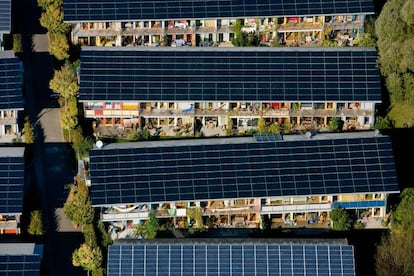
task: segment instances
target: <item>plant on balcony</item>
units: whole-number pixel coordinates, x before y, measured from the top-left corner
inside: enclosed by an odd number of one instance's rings
[[[267,132],[268,130],[268,133],[276,134],[280,134],[281,132],[281,130],[280,125],[276,122],[273,123],[269,126]]]
[[[30,223],[28,228],[28,232],[30,235],[37,236],[43,235],[44,231],[43,229],[42,214],[40,210],[34,210],[36,211],[32,211],[31,214]]]
[[[293,127],[293,124],[289,123],[291,122],[285,121],[283,125],[283,132],[284,134],[288,134],[292,131]]]
[[[136,236],[141,236],[145,238],[146,239],[153,239],[157,236],[157,232],[161,229],[160,228],[159,222],[154,212],[150,212],[149,215],[148,219],[144,224],[136,226]]]
[[[351,229],[352,225],[352,221],[348,213],[345,209],[341,208],[335,208],[335,209],[331,211],[329,215],[331,219],[332,223],[332,226],[333,230],[342,231],[346,231]]]
[[[190,221],[194,221],[193,226],[193,228],[197,228],[199,229],[203,227],[202,211],[200,207],[195,207],[195,208],[187,210],[187,214]]]
[[[267,130],[266,122],[264,118],[262,117],[261,116],[258,120],[257,125],[257,129],[260,135],[261,134],[262,134],[266,132]]]

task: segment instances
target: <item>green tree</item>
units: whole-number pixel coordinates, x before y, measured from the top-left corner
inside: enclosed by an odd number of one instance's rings
[[[332,221],[333,229],[333,230],[342,231],[346,231],[352,228],[352,221],[348,213],[345,209],[341,208],[336,208],[331,211],[329,215]]]
[[[77,186],[71,184],[71,190],[69,194],[68,198],[64,206],[64,212],[68,219],[69,219],[76,225],[84,226],[93,222],[94,216],[94,210],[91,202],[86,184],[79,176],[77,179]]]
[[[271,124],[268,128],[268,132],[271,133],[276,134],[280,134],[281,131],[280,126],[277,122],[275,122]]]
[[[372,47],[376,46],[375,39],[371,36],[372,35],[368,33],[365,33],[361,34],[355,39],[353,43],[355,46],[364,47]]]
[[[328,124],[328,130],[331,132],[340,132],[342,130],[342,126],[341,121],[338,117],[333,117],[329,123]]]
[[[53,34],[49,34],[49,41],[50,39],[49,48],[49,53],[55,57],[56,59],[61,61],[65,60],[69,58],[69,43],[66,35],[61,33],[51,33]]]
[[[100,245],[105,248],[106,248],[113,243],[111,236],[105,228],[105,227],[104,223],[100,220],[99,219],[97,226],[97,228],[99,232],[100,240]]]
[[[23,130],[24,137],[25,139],[25,143],[28,144],[33,144],[35,139],[34,131],[32,126],[30,122],[30,120],[28,116],[25,116],[25,120]]]
[[[412,211],[414,207],[414,188],[406,188],[400,195],[401,200],[391,218],[391,229],[388,236],[383,237],[381,244],[377,247],[376,262],[376,271],[378,276],[389,276],[414,275],[414,212]]]
[[[414,73],[414,55],[412,54],[414,50],[414,28],[412,23],[414,20],[414,5],[412,0],[390,0],[385,3],[375,25],[375,29],[378,39],[377,43],[379,52],[379,60],[381,72],[386,77],[386,85],[389,95],[391,104],[389,110],[388,115],[390,119],[396,127],[409,127],[414,126],[414,95],[414,89],[413,85]]]
[[[382,117],[378,116],[374,128],[377,129],[381,130],[383,129],[387,129],[391,128],[392,124],[387,116],[386,117]]]
[[[66,64],[59,70],[55,72],[52,80],[50,81],[49,86],[51,90],[62,95],[63,97],[68,98],[75,98],[79,90],[78,80],[75,73],[69,64]]]
[[[66,23],[63,22],[64,16],[62,5],[58,3],[51,3],[50,5],[46,6],[40,18],[40,24],[47,29],[49,33],[59,33],[63,34],[68,32],[70,29],[70,25]]]
[[[227,116],[226,119],[226,136],[232,136],[233,132],[233,121],[231,117],[229,116]]]
[[[13,34],[13,50],[15,54],[19,54],[23,52],[22,43],[22,39],[21,34]]]
[[[42,9],[46,9],[49,6],[53,4],[61,5],[63,4],[63,0],[37,0],[37,3],[39,7],[42,7]]]
[[[39,236],[44,234],[42,218],[42,214],[40,210],[35,210],[31,212],[31,214],[30,223],[28,227],[28,232],[30,235]]]
[[[293,127],[292,123],[291,123],[287,121],[285,121],[283,125],[283,132],[284,134],[288,134],[292,131]]]
[[[80,246],[80,248],[75,250],[72,255],[72,264],[77,267],[79,267],[79,266],[88,271],[92,271],[96,270],[101,266],[103,258],[101,249],[98,247],[93,247],[85,243]]]
[[[142,225],[138,225],[136,229],[137,231],[137,235],[139,236],[143,235],[145,239],[154,239],[157,235],[157,233],[160,228],[159,222],[154,213],[155,212],[150,212],[149,215],[148,220]]]
[[[264,118],[262,117],[261,116],[258,120],[257,125],[258,132],[261,134],[265,133],[267,130],[266,122]]]
[[[71,131],[71,134],[72,146],[76,153],[78,158],[80,159],[88,155],[89,150],[93,147],[93,143],[92,139],[85,138],[82,133],[82,129],[78,126]]]

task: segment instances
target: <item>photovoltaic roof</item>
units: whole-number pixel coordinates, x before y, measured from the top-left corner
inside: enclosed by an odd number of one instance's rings
[[[0,0],[0,34],[3,33],[10,33],[11,29],[11,0]]]
[[[215,243],[200,241],[189,243],[181,239],[181,243],[170,243],[161,241],[153,243],[125,244],[110,245],[108,256],[108,276],[131,275],[137,276],[166,275],[195,275],[199,276],[210,275],[316,275],[325,275],[350,276],[355,275],[354,253],[353,246],[340,244],[289,244],[283,243],[279,244],[271,241],[264,242],[246,241],[241,241],[234,243],[224,241]]]
[[[81,53],[80,90],[79,100],[84,101],[99,100],[130,101],[368,101],[381,102],[381,87],[379,71],[376,64],[377,56],[376,50],[372,48],[223,48],[157,48],[153,49],[143,48],[119,48],[85,47]]]
[[[31,276],[40,276],[40,264],[41,260],[39,255],[0,255],[0,275],[8,275]]]
[[[24,184],[24,148],[9,148],[0,148],[0,214],[22,214],[22,207]]]
[[[21,74],[19,62],[19,59],[15,57],[10,54],[11,51],[7,51],[0,54],[0,110],[9,109],[23,109],[24,107],[22,92],[22,87]]]
[[[64,0],[64,20],[73,22],[82,21],[113,21],[167,19],[193,19],[216,18],[237,18],[260,17],[293,16],[346,14],[374,13],[373,0],[343,0],[339,1],[327,0],[279,0],[275,1],[253,0],[202,0],[204,1],[190,0],[153,1],[145,0],[131,0],[127,1],[115,0]]]
[[[185,146],[185,141],[176,144],[168,143],[164,146],[162,141],[157,142],[124,144],[118,147],[95,149],[90,151],[91,195],[93,205],[98,206],[117,204],[128,204],[177,201],[227,199],[278,196],[313,195],[348,193],[399,192],[390,139],[386,136],[331,139],[259,142],[242,140],[235,141],[220,138],[197,144],[197,140]]]

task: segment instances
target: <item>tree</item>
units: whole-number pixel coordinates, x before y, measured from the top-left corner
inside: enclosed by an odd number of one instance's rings
[[[68,32],[70,29],[70,25],[66,23],[63,22],[64,16],[62,5],[58,3],[52,3],[46,7],[43,12],[40,18],[40,24],[47,29],[49,33],[59,33],[63,34]]]
[[[145,239],[153,239],[155,238],[160,227],[159,225],[159,221],[158,220],[153,212],[150,212],[149,215],[148,220],[142,225],[138,225],[136,231],[137,229],[137,235],[139,236],[143,235]]]
[[[65,64],[59,71],[55,71],[53,79],[50,81],[49,85],[50,89],[66,98],[75,98],[79,90],[78,80],[75,73],[69,64]]]
[[[94,216],[94,210],[91,202],[86,184],[79,176],[77,179],[77,188],[75,185],[71,185],[71,190],[69,194],[68,198],[64,206],[64,213],[75,225],[79,225],[84,226],[93,222]]]
[[[341,121],[339,118],[335,117],[333,117],[329,123],[328,126],[328,130],[331,132],[338,132],[342,130],[342,126]]]
[[[93,247],[85,243],[83,243],[80,247],[80,248],[75,250],[72,255],[72,264],[75,266],[79,267],[79,266],[88,271],[92,271],[96,270],[101,266],[103,258],[101,250],[99,247]]]
[[[31,126],[30,120],[28,116],[25,116],[25,120],[23,130],[24,137],[25,139],[25,143],[28,144],[33,144],[35,139],[35,137],[32,125]]]
[[[266,122],[264,118],[262,117],[261,116],[258,120],[257,125],[258,132],[261,134],[265,133],[267,129],[266,124]]]
[[[271,124],[268,128],[268,132],[271,133],[276,134],[280,134],[281,131],[280,126],[277,122],[275,122]]]
[[[22,43],[22,39],[21,34],[13,34],[13,50],[15,54],[21,54],[23,52]]]
[[[93,146],[93,142],[90,138],[85,138],[82,133],[82,130],[79,126],[72,130],[71,132],[72,146],[76,153],[78,158],[80,159],[88,154],[89,148],[90,150]]]
[[[38,236],[43,235],[44,231],[43,229],[42,214],[40,210],[36,210],[31,212],[31,216],[30,223],[28,227],[28,233],[31,235]]]
[[[414,188],[407,188],[400,195],[401,200],[392,216],[391,227],[390,233],[382,239],[381,244],[377,247],[376,262],[376,271],[378,276],[389,276],[414,275],[414,215],[413,211],[414,205]]]
[[[48,6],[49,6],[53,4],[62,5],[63,3],[63,1],[61,0],[37,0],[38,5],[40,8],[41,6],[44,11]]]
[[[386,86],[389,93],[390,101],[390,106],[388,114],[389,117],[396,127],[409,127],[414,126],[414,113],[413,109],[414,99],[414,89],[413,85],[414,75],[414,39],[414,30],[412,22],[414,21],[414,5],[412,0],[388,0],[385,4],[375,24],[375,29],[378,39],[377,43],[379,52],[379,60],[381,72],[386,79]]]
[[[361,34],[355,39],[353,43],[355,46],[364,47],[372,47],[376,46],[375,39],[371,36],[372,35],[368,33],[365,33]]]
[[[50,43],[49,46],[49,53],[55,57],[56,59],[61,61],[69,58],[69,43],[66,35],[61,33],[50,33],[49,36]]]
[[[232,136],[233,132],[233,121],[231,117],[229,116],[227,116],[226,119],[226,132],[225,130],[226,136]]]
[[[333,230],[342,231],[346,231],[352,228],[352,221],[348,213],[345,209],[341,208],[336,208],[331,211],[329,215],[332,221],[333,226]]]

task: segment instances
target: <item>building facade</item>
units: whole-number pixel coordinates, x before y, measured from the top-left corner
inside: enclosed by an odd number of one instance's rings
[[[16,136],[20,134],[19,123],[19,115],[24,111],[24,104],[22,92],[22,76],[21,67],[19,59],[15,57],[13,51],[4,51],[0,53],[0,129],[0,137],[5,141],[11,142],[12,138],[16,138]]]
[[[345,2],[339,5],[333,1],[303,2],[292,3],[285,1],[274,3],[260,1],[248,3],[238,0],[222,2],[195,3],[191,1],[171,1],[155,5],[150,1],[103,3],[91,3],[87,1],[64,0],[65,22],[72,23],[72,41],[76,44],[92,46],[169,46],[173,47],[188,46],[196,46],[205,47],[210,46],[231,45],[231,41],[237,34],[244,33],[248,36],[255,37],[257,44],[277,46],[310,46],[321,45],[324,40],[334,40],[340,45],[353,45],[353,41],[363,32],[365,16],[374,13],[373,2],[364,0]]]
[[[246,138],[164,141],[118,144],[111,144],[90,151],[91,196],[93,206],[101,208],[102,221],[130,224],[138,224],[147,219],[151,211],[158,217],[166,219],[179,228],[185,227],[186,223],[193,224],[209,222],[213,227],[259,227],[265,217],[276,225],[304,225],[319,224],[327,226],[329,222],[329,213],[333,208],[340,207],[352,210],[361,218],[375,218],[380,219],[386,216],[388,195],[399,191],[394,164],[391,144],[389,138],[373,132],[358,132],[346,134],[320,134],[313,136],[285,135],[282,140],[273,136],[259,136]],[[201,213],[204,222],[194,220],[194,211]]]
[[[79,101],[83,103],[85,117],[96,121],[94,125],[117,126],[133,129],[161,129],[161,133],[169,136],[182,135],[193,135],[197,132],[202,132],[206,135],[223,135],[231,129],[230,134],[246,132],[250,129],[256,129],[259,118],[263,118],[269,124],[276,123],[281,126],[289,124],[298,130],[326,130],[329,123],[335,117],[343,121],[343,130],[366,130],[373,126],[375,119],[375,105],[381,102],[381,84],[379,72],[376,63],[376,51],[372,48],[260,48],[188,48],[184,49],[172,48],[115,48],[85,47],[81,54],[80,87]]]
[[[24,173],[24,147],[0,147],[0,234],[20,234],[20,219],[23,209]]]

